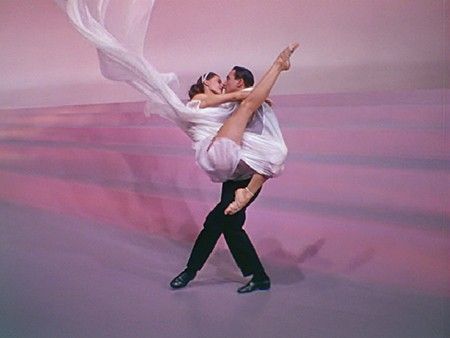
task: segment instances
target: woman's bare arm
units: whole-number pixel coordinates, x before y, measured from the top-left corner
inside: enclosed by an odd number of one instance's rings
[[[236,92],[220,94],[208,95],[203,93],[195,95],[191,100],[196,100],[200,101],[200,108],[204,108],[217,106],[223,103],[230,102],[238,102],[243,100],[249,95],[250,91],[236,91]]]

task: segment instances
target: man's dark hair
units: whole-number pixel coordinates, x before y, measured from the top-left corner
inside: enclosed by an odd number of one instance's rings
[[[251,71],[243,67],[239,66],[235,66],[231,69],[235,71],[235,78],[238,79],[242,79],[244,83],[245,87],[250,87],[254,85],[254,79],[253,75]]]

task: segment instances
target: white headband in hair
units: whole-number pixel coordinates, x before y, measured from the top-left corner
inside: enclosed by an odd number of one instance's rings
[[[210,74],[212,72],[208,72],[208,73],[203,74],[201,78],[201,82],[204,83],[207,79],[207,78]]]

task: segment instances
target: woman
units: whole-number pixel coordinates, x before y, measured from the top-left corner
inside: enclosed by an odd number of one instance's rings
[[[203,82],[204,92],[193,96],[191,101],[185,106],[169,86],[176,78],[174,73],[159,73],[144,56],[143,49],[148,22],[154,1],[113,2],[100,0],[54,0],[62,7],[81,34],[96,46],[103,75],[108,79],[126,82],[148,98],[146,111],[151,113],[155,112],[179,126],[194,142],[197,162],[206,171],[213,181],[224,181],[245,176],[253,178],[246,189],[237,189],[234,202],[224,211],[229,214],[236,212],[246,205],[252,196],[262,185],[267,178],[275,176],[281,172],[286,154],[286,150],[276,119],[270,119],[270,113],[264,113],[264,121],[269,120],[261,134],[244,132],[254,112],[266,99],[280,72],[289,69],[289,57],[299,44],[292,44],[283,51],[251,93],[232,93],[220,94],[216,78],[206,76]],[[241,104],[230,102],[242,100]],[[156,105],[157,109],[148,109]],[[108,21],[108,16],[115,19]]]
[[[215,183],[252,177],[247,187],[237,190],[235,194],[235,201],[231,203],[225,211],[225,214],[233,214],[242,209],[251,199],[267,179],[280,173],[286,156],[286,149],[275,116],[267,116],[261,133],[250,133],[245,131],[254,113],[266,99],[279,74],[290,67],[289,58],[298,46],[295,42],[282,51],[265,75],[252,91],[244,90],[222,94],[223,85],[220,78],[217,74],[210,72],[199,78],[196,84],[192,85],[189,92],[190,101],[186,106],[202,114],[203,119],[196,119],[187,132],[194,141],[197,163],[210,177]]]

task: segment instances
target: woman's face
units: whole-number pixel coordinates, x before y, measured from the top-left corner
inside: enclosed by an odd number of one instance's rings
[[[210,79],[205,81],[204,84],[206,86],[214,93],[217,94],[221,94],[223,89],[223,85],[222,81],[220,77],[216,75],[217,76],[214,76]]]

